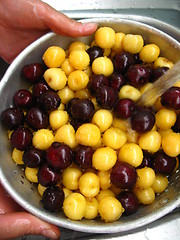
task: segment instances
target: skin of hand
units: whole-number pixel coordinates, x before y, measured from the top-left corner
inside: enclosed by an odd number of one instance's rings
[[[89,35],[96,31],[97,25],[89,23],[85,24],[80,23],[73,20],[52,8],[47,4],[44,3],[39,0],[0,0],[0,52],[0,57],[1,57],[10,64],[16,56],[27,46],[34,41],[46,33],[52,31],[58,34],[75,37],[76,37]],[[45,222],[26,212],[11,199],[0,184],[0,239],[10,239],[26,235],[43,235],[52,239],[58,239],[60,236],[59,228],[51,224]]]
[[[51,224],[45,222],[39,219],[27,212],[26,212],[15,202],[13,200],[6,192],[3,188],[1,184],[0,187],[0,239],[12,239],[23,236],[28,235],[42,235],[51,239],[59,239],[60,237],[60,232],[59,228]]]
[[[52,31],[60,35],[76,37],[89,35],[96,31],[97,25],[93,23],[89,23],[83,24],[74,20],[69,18],[63,14],[49,6],[49,5],[39,0],[0,0],[0,37],[1,35],[0,44],[0,55],[6,62],[11,63],[16,56],[27,46],[34,41],[46,33]]]

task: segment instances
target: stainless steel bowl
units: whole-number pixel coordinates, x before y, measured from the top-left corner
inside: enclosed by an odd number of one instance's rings
[[[59,226],[73,230],[92,233],[116,233],[135,229],[158,219],[172,211],[177,207],[180,206],[180,189],[179,172],[174,173],[170,178],[168,187],[166,191],[158,196],[153,204],[140,207],[136,214],[126,217],[121,217],[118,222],[110,223],[105,223],[99,220],[101,219],[91,220],[72,221],[66,218],[62,212],[53,214],[44,210],[39,203],[40,197],[36,189],[36,186],[30,183],[25,177],[21,166],[17,166],[11,159],[11,148],[7,138],[7,133],[0,124],[0,143],[1,141],[0,148],[1,155],[0,162],[0,179],[4,187],[15,200],[28,211],[40,218]],[[20,73],[22,67],[26,64],[34,62],[42,62],[42,55],[47,48],[52,45],[58,45],[66,49],[71,42],[75,40],[74,38],[64,37],[51,33],[49,33],[42,37],[26,48],[13,62],[8,69],[0,83],[0,106],[1,112],[12,104],[12,98],[15,91],[21,88],[28,87],[27,83],[22,80]],[[146,42],[151,43],[155,43],[161,48],[161,55],[175,62],[180,59],[180,44],[176,40],[159,30],[145,24],[130,20],[106,18],[107,19],[87,19],[83,22],[97,22],[101,26],[110,26],[116,31],[120,31],[127,33],[141,34]],[[94,37],[93,35],[89,37],[78,38],[77,39],[86,43],[90,43]]]

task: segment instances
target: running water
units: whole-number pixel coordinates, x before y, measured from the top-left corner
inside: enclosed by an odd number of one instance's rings
[[[152,85],[152,86],[145,91],[138,100],[137,103],[142,106],[151,106],[155,103],[159,96],[160,96],[167,90],[171,87],[177,82],[180,81],[180,61],[178,61],[175,65],[164,74],[155,82]]]

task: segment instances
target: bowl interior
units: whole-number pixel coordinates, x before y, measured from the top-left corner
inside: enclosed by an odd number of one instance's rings
[[[180,184],[178,171],[171,176],[167,190],[156,198],[155,202],[148,206],[141,207],[136,214],[126,217],[121,217],[119,221],[106,224],[99,219],[91,220],[72,221],[66,218],[63,213],[57,213],[53,214],[44,210],[40,204],[40,197],[35,185],[30,183],[26,178],[23,171],[22,166],[18,166],[11,160],[11,148],[7,137],[7,133],[1,124],[0,129],[1,133],[0,138],[0,150],[1,154],[0,163],[0,179],[3,185],[15,200],[28,211],[47,221],[62,227],[84,232],[103,233],[112,233],[126,231],[142,226],[159,218],[170,212],[180,204]],[[88,37],[76,38],[63,37],[52,33],[49,33],[36,41],[24,50],[13,62],[8,69],[0,84],[0,112],[12,105],[12,98],[15,92],[19,89],[28,87],[27,83],[23,81],[20,73],[22,67],[26,64],[34,62],[42,62],[42,55],[47,48],[52,45],[58,45],[65,49],[67,49],[70,43],[75,40],[79,40],[89,44],[94,37],[93,35]],[[146,43],[155,43],[161,48],[161,55],[175,62],[180,59],[180,43],[164,33],[150,26],[134,21],[122,19],[90,19],[83,22],[98,22],[99,26],[110,26],[116,31],[121,31],[125,33],[141,34],[143,37]]]

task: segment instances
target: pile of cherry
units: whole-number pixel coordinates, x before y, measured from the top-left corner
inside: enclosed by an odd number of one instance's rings
[[[42,201],[45,208],[51,211],[55,211],[62,206],[64,199],[64,195],[63,190],[55,186],[59,179],[61,172],[74,162],[82,169],[85,170],[92,167],[92,156],[94,151],[91,147],[79,145],[76,149],[72,149],[67,145],[56,142],[53,143],[50,148],[45,151],[37,149],[32,145],[33,132],[42,129],[49,128],[49,113],[60,106],[61,100],[56,91],[52,90],[43,79],[43,75],[46,69],[45,65],[38,63],[33,63],[23,67],[22,72],[22,76],[32,84],[32,90],[20,89],[14,94],[13,101],[14,106],[3,111],[1,115],[1,120],[7,129],[13,131],[10,138],[10,142],[12,147],[24,152],[23,157],[23,161],[25,165],[31,168],[38,167],[38,183],[49,188],[43,196]],[[101,108],[111,110],[116,118],[129,119],[132,129],[141,134],[151,130],[155,123],[155,114],[154,109],[137,106],[133,100],[127,98],[123,99],[119,99],[118,92],[123,85],[128,84],[137,88],[149,82],[153,82],[167,71],[167,67],[162,67],[154,68],[143,65],[138,56],[125,52],[114,55],[112,60],[114,68],[114,73],[108,77],[102,75],[92,75],[88,87],[92,96],[96,97],[97,102]],[[73,98],[65,106],[70,118],[71,124],[76,131],[81,124],[90,122],[95,112],[95,108],[93,102],[89,99],[83,99]],[[144,158],[142,163],[138,168],[148,166],[154,169],[158,173],[169,175],[173,172],[176,165],[176,158],[167,156],[162,150],[153,154],[143,151]],[[119,163],[113,169],[111,175],[111,182],[117,184],[117,175],[119,171],[127,171],[129,176],[127,180],[122,179],[118,187],[125,189],[132,189],[136,181],[137,175],[135,169],[123,163]],[[172,87],[161,96],[161,103],[164,107],[171,108],[176,110],[180,109],[180,87]],[[138,202],[135,195],[130,191],[119,193],[118,198],[123,205],[126,214],[130,214],[137,211],[138,206]],[[91,64],[96,57],[103,56],[103,50],[99,47],[95,46],[89,48],[87,51],[90,57]],[[173,132],[180,132],[180,114],[178,114],[176,122],[173,128]],[[61,160],[58,165],[54,165],[51,156],[54,156],[54,151]],[[54,194],[54,200],[48,196]]]

